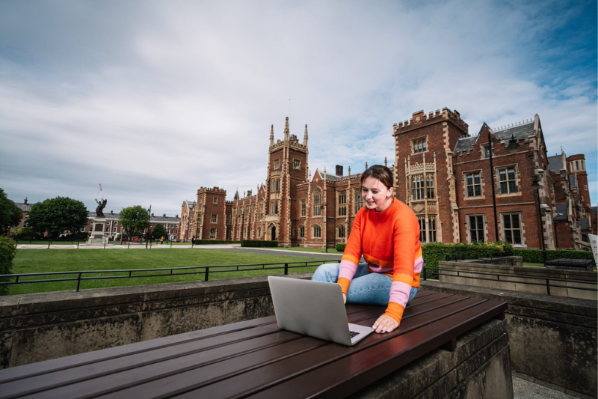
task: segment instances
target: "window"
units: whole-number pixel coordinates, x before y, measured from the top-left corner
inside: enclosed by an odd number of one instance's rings
[[[278,178],[274,179],[272,179],[271,184],[271,192],[280,192],[280,179]]]
[[[304,226],[300,226],[299,229],[299,238],[303,239],[305,236],[305,228]]]
[[[426,194],[428,199],[432,199],[435,198],[434,183],[434,175],[432,174],[428,174],[426,180]]]
[[[276,159],[278,160],[274,160],[274,170],[279,170],[280,168],[280,160]]]
[[[346,197],[346,193],[341,191],[338,195],[338,216],[346,216],[347,214]]]
[[[424,243],[428,242],[426,240],[427,237],[426,232],[426,222],[425,217],[421,216],[422,217],[418,217],[418,221],[420,230],[420,242],[422,243]]]
[[[344,225],[340,225],[338,229],[338,237],[341,238],[345,238],[345,227]]]
[[[211,228],[210,231],[210,239],[216,239],[217,233],[217,229],[215,228]]]
[[[211,223],[217,223],[217,214],[211,214]]]
[[[437,242],[436,229],[436,217],[433,216],[428,218],[428,226],[429,242]]]
[[[313,228],[313,232],[314,238],[321,238],[322,236],[322,231],[320,226],[319,225],[315,225]]]
[[[259,213],[260,219],[263,218],[264,210],[264,205],[265,204],[261,203],[260,202],[259,207],[260,215]]]
[[[466,179],[467,197],[471,198],[472,197],[479,197],[482,195],[481,188],[481,181],[480,172],[471,173],[466,175]]]
[[[270,214],[278,214],[278,202],[276,199],[275,201],[271,201],[270,205]]]
[[[257,237],[259,239],[261,239],[261,228],[258,228]]]
[[[301,217],[305,217],[306,215],[306,204],[305,200],[301,200],[300,203],[300,215]]]
[[[484,158],[490,158],[490,149],[489,145],[485,145],[484,147],[483,145],[484,153]]]
[[[354,215],[356,215],[363,205],[363,198],[360,190],[355,189],[354,192]]]
[[[297,159],[294,159],[293,162],[293,168],[296,169],[300,169],[301,161]]]
[[[514,245],[522,243],[521,225],[520,218],[520,214],[503,214],[504,232],[504,237],[506,241]]]
[[[424,216],[419,216],[418,221],[420,228],[420,243],[431,243],[437,241],[436,228],[436,216],[431,216],[427,218]]]
[[[515,172],[515,168],[513,167],[504,168],[498,169],[500,186],[500,194],[512,194],[518,192],[516,181]]]
[[[426,140],[425,138],[421,138],[413,141],[413,153],[418,153],[425,152],[427,148],[426,147]]]
[[[226,224],[230,224],[231,222],[231,214],[227,214],[226,217]]]
[[[313,210],[313,215],[316,216],[321,216],[322,214],[322,195],[320,190],[319,189],[314,192],[314,198],[313,196],[314,201]]]
[[[470,243],[477,242],[484,242],[484,215],[472,215],[468,217],[469,228],[470,236]]]
[[[212,199],[213,204],[217,204],[218,202],[218,198],[217,197],[213,197],[213,201]]]
[[[422,200],[424,199],[424,180],[423,175],[416,175],[412,177],[412,199],[413,201]]]

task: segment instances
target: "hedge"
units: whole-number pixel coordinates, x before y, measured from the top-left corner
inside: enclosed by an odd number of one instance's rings
[[[446,260],[447,256],[451,258],[455,257],[460,258],[470,259],[504,255],[512,252],[512,248],[511,244],[498,242],[494,243],[487,242],[487,243],[466,244],[464,243],[432,243],[422,245],[423,258],[427,269],[438,269],[438,262]]]
[[[4,236],[0,236],[0,274],[12,274],[12,262],[16,254],[16,246],[15,241],[10,238]],[[0,295],[8,295],[8,285],[2,285],[0,288]],[[9,281],[9,278],[0,278],[0,281]]]
[[[336,251],[340,252],[344,252],[346,245],[346,243],[337,243],[335,247]]]
[[[278,247],[278,241],[270,241],[250,240],[244,240],[242,241],[241,242],[241,247]]]
[[[564,258],[567,259],[576,259],[591,260],[595,264],[592,251],[568,250],[560,249],[558,250],[546,250],[546,259],[547,261]],[[520,256],[523,258],[523,262],[528,263],[543,263],[543,251],[539,249],[514,249],[513,252],[515,256]]]
[[[200,240],[196,239],[194,243],[194,245],[219,244],[230,244],[239,243],[239,241],[235,241],[217,240]]]

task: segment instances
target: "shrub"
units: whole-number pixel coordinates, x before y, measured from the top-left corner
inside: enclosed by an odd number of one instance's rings
[[[249,240],[244,240],[242,241],[241,242],[241,247],[278,247],[278,241],[269,241]]]
[[[496,242],[492,243],[476,243],[472,244],[456,243],[432,243],[422,245],[423,258],[427,269],[438,269],[438,261],[443,261],[448,258],[457,258],[470,259],[504,255],[512,253],[512,245],[508,243]]]
[[[591,251],[568,250],[561,249],[557,250],[546,250],[546,259],[547,261],[564,258],[569,259],[577,259],[590,260],[594,261],[593,254]],[[523,258],[523,262],[528,263],[543,263],[543,251],[539,249],[514,249],[513,252],[515,256],[520,256]]]
[[[16,254],[16,246],[15,242],[10,238],[4,236],[0,236],[0,274],[12,274],[12,262]],[[8,286],[4,285],[0,285],[0,295],[8,295]],[[9,281],[9,278],[0,278],[0,281]]]
[[[196,239],[194,245],[200,245],[219,244],[228,244],[239,243],[239,241],[235,241],[217,240],[200,240]]]
[[[335,247],[336,251],[340,252],[344,252],[346,245],[345,243],[337,243]]]

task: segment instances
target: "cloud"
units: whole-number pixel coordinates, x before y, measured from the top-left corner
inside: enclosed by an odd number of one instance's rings
[[[550,154],[564,145],[567,154],[586,153],[592,188],[596,184],[596,149],[596,34],[581,36],[572,26],[581,25],[595,33],[595,7],[587,10],[573,2],[538,8],[534,3],[504,2],[379,2],[374,5],[358,2],[252,2],[130,1],[123,3],[83,2],[7,2],[0,5],[0,168],[7,177],[2,185],[12,199],[66,195],[82,200],[93,210],[100,181],[115,211],[134,204],[150,205],[159,213],[178,214],[183,199],[193,199],[199,186],[220,186],[228,190],[228,196],[254,188],[265,179],[270,125],[274,123],[276,138],[282,138],[285,116],[290,116],[291,132],[302,140],[305,124],[309,125],[310,168],[333,171],[336,164],[351,165],[353,174],[362,170],[365,163],[394,162],[393,123],[405,120],[416,110],[458,109],[475,135],[484,121],[495,127],[540,115]]]

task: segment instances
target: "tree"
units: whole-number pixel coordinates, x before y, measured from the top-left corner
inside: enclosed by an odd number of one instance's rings
[[[22,211],[12,200],[8,199],[3,189],[0,188],[0,234],[4,235],[8,233],[11,227],[19,225],[22,218]]]
[[[131,207],[123,208],[119,215],[119,221],[129,237],[133,236],[137,236],[143,233],[144,230],[149,227],[149,214],[147,210],[140,206],[136,205]]]
[[[65,197],[57,197],[52,199],[47,199],[43,202],[34,204],[30,209],[28,221],[33,230],[42,234],[48,232],[54,239],[64,233],[77,233],[87,224],[88,216],[88,212],[84,204],[80,201]]]
[[[12,262],[15,256],[17,251],[15,242],[11,239],[7,237],[0,237],[0,274],[12,274]],[[8,295],[8,285],[0,285],[0,295]],[[0,281],[4,282],[9,281],[9,278],[0,278]]]
[[[152,233],[152,237],[155,239],[160,239],[163,235],[166,239],[167,237],[166,230],[162,224],[156,224]]]

